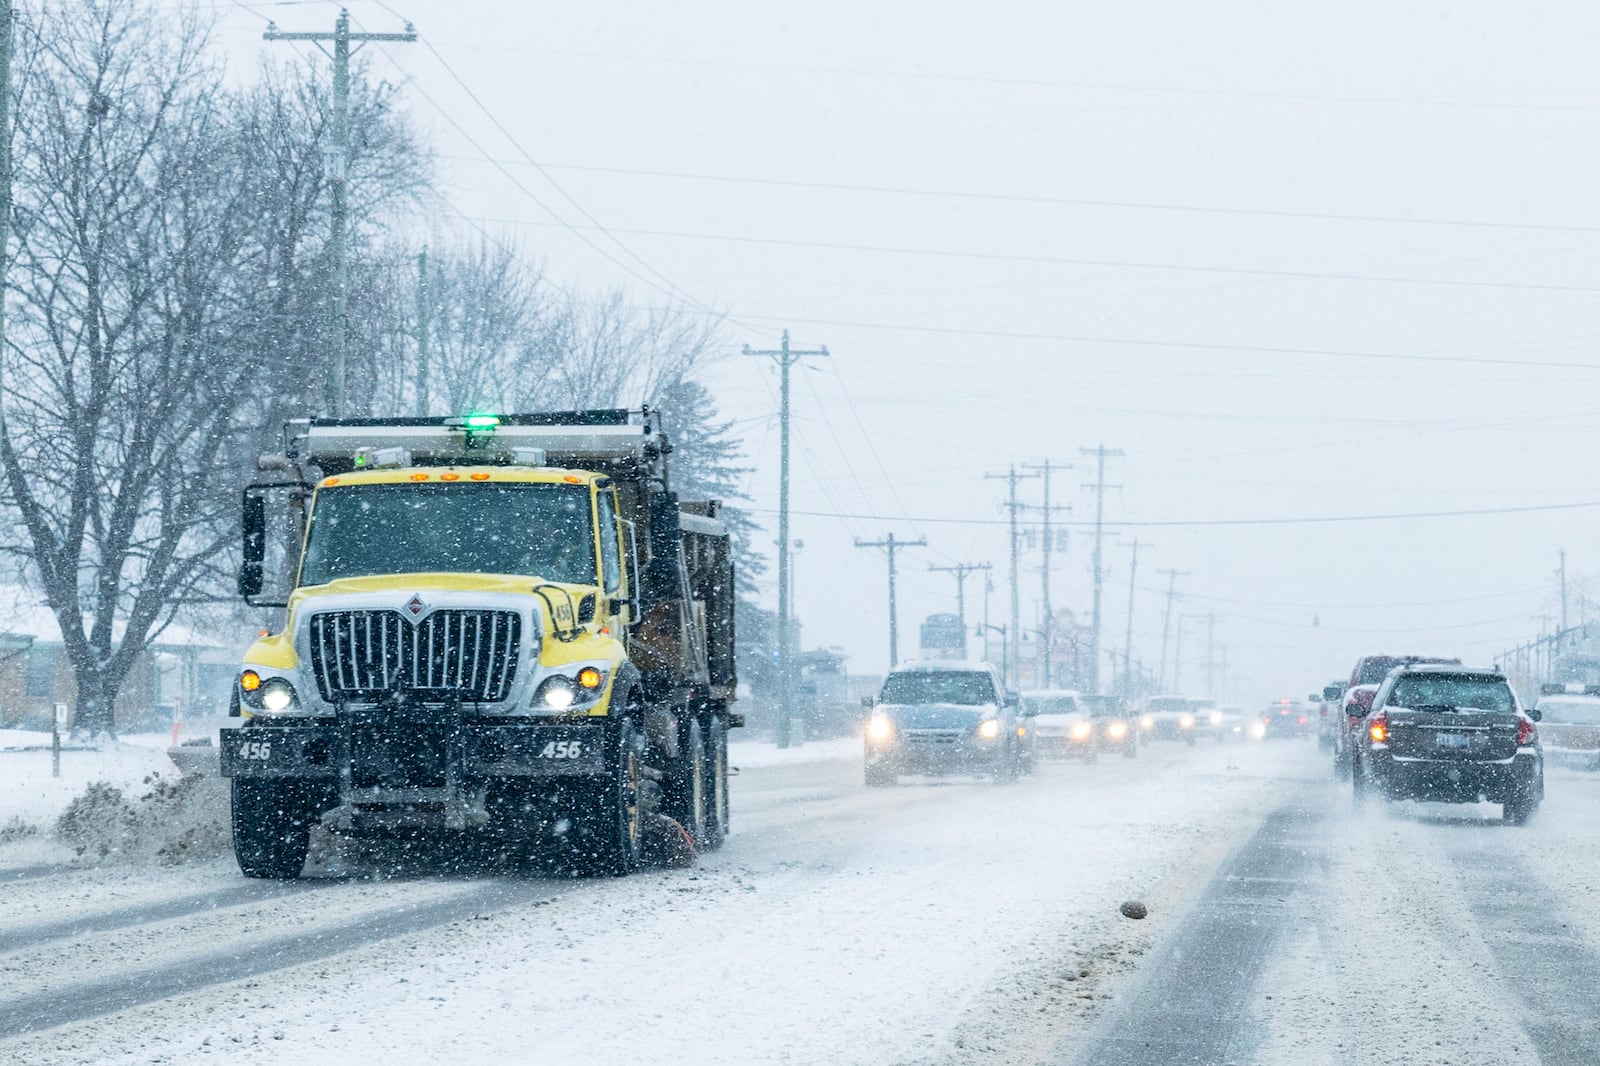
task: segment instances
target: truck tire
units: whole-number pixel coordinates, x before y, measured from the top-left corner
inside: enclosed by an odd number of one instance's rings
[[[308,852],[310,823],[315,813],[302,785],[291,781],[241,778],[233,778],[231,785],[231,817],[233,845],[240,870],[246,877],[285,880],[299,878]]]
[[[710,787],[708,791],[707,828],[704,850],[714,850],[723,844],[730,830],[730,817],[727,735],[727,727],[722,717],[713,715],[709,722],[706,741],[708,765],[710,769]]]
[[[607,775],[587,788],[578,816],[583,829],[577,842],[579,870],[593,876],[623,876],[637,869],[641,861],[645,811],[644,806],[645,778],[637,732],[632,721],[625,717],[619,721],[607,743]]]
[[[864,784],[868,787],[890,787],[896,785],[898,778],[896,773],[892,767],[883,764],[875,765],[868,764],[864,769]]]
[[[680,739],[681,756],[674,764],[667,786],[667,808],[665,813],[689,833],[697,848],[704,847],[707,839],[710,780],[711,776],[706,743],[700,719],[694,716],[682,728]]]

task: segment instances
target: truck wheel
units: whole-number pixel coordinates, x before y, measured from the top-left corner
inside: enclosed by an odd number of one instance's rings
[[[889,787],[897,784],[897,775],[892,767],[883,764],[875,765],[868,764],[864,769],[864,784],[869,787]]]
[[[1352,796],[1353,806],[1360,808],[1364,806],[1366,800],[1369,787],[1358,757],[1352,754],[1350,758],[1352,787]]]
[[[583,844],[588,867],[591,872],[615,876],[627,875],[640,865],[643,834],[643,769],[636,732],[631,720],[623,718],[617,728],[614,740],[608,749],[608,777],[597,784],[585,814],[588,830]]]
[[[727,738],[726,725],[721,716],[714,716],[710,719],[707,740],[707,760],[710,772],[705,850],[713,850],[721,846],[730,830],[730,818]]]
[[[683,729],[681,737],[683,753],[674,768],[668,790],[669,801],[666,813],[691,835],[696,847],[703,847],[707,838],[709,781],[710,776],[705,740],[699,718],[691,718]]]
[[[233,845],[240,870],[246,877],[285,880],[299,878],[305,863],[309,842],[310,819],[314,816],[303,788],[294,782],[241,778],[234,778],[231,787],[231,817]]]

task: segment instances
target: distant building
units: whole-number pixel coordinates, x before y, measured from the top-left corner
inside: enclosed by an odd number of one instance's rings
[[[164,727],[171,720],[175,705],[186,718],[226,715],[229,687],[238,668],[238,651],[177,625],[169,625],[135,661],[118,695],[115,711],[118,730],[132,731]],[[70,722],[76,711],[76,688],[72,666],[53,612],[25,590],[0,586],[0,728],[48,728],[56,704],[66,704]]]

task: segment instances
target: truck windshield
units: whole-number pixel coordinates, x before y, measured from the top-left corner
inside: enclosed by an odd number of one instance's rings
[[[596,572],[589,488],[581,484],[487,483],[365,484],[319,490],[311,519],[300,580],[302,586],[320,585],[340,578],[407,573],[442,572],[530,575],[552,582],[596,584]]]
[[[986,673],[971,671],[931,671],[892,673],[885,681],[881,695],[881,703],[906,705],[935,703],[969,705],[995,704],[997,700],[994,685]]]

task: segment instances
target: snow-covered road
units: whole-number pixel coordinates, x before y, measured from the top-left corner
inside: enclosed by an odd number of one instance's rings
[[[1553,771],[1547,810],[1525,831],[1482,822],[1491,809],[1402,808],[1354,813],[1309,745],[1150,746],[1139,759],[1050,766],[1011,786],[958,778],[869,791],[849,745],[778,758],[749,748],[734,789],[734,838],[695,867],[600,881],[417,872],[386,879],[327,875],[288,885],[243,882],[227,858],[175,868],[127,864],[82,870],[41,870],[32,851],[28,878],[0,879],[0,1059],[44,1063],[441,1061],[742,1063],[1215,1062],[1557,1062],[1559,1048],[1593,1049],[1586,1014],[1535,971],[1578,966],[1586,990],[1600,935],[1600,891],[1585,832],[1600,812],[1600,776]],[[1129,897],[1149,903],[1150,920],[1128,921],[1116,909]]]

